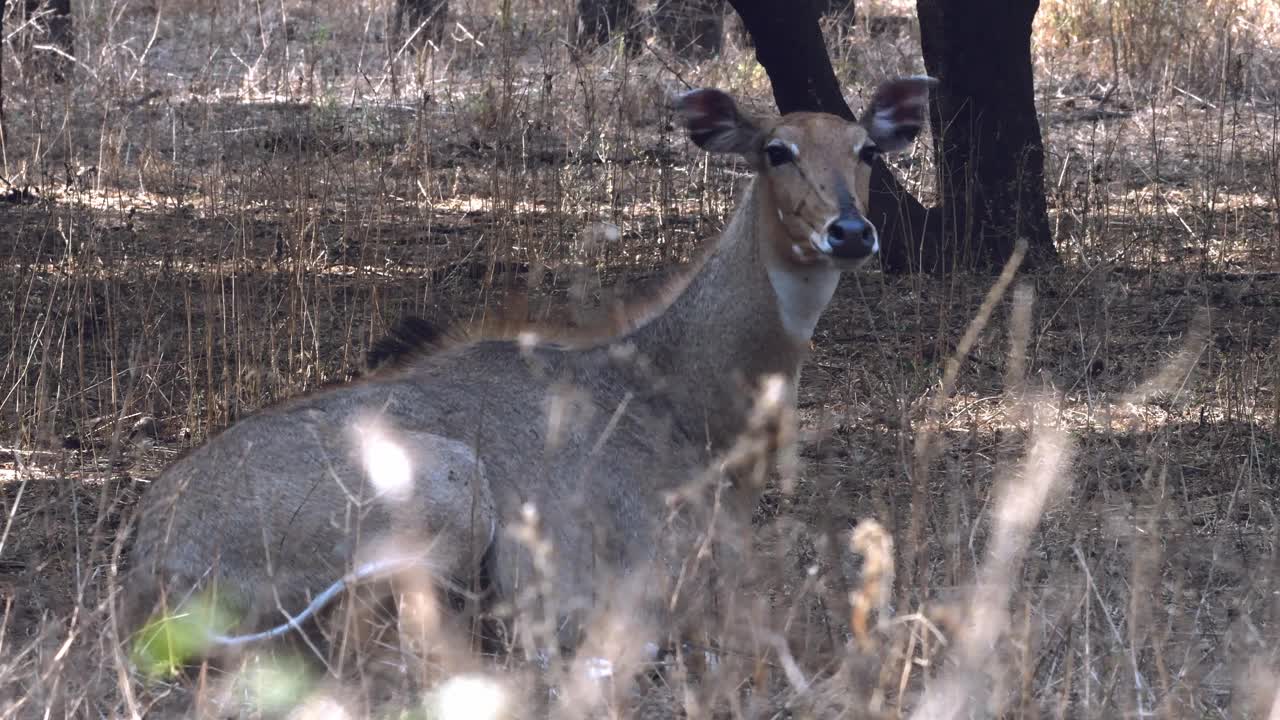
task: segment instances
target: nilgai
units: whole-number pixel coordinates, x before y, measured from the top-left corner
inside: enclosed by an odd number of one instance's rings
[[[239,620],[228,631],[247,633],[270,626],[289,628],[292,618],[343,578],[362,580],[405,562],[429,569],[443,586],[485,576],[491,600],[553,617],[556,642],[571,648],[606,605],[637,617],[651,640],[666,640],[704,600],[705,548],[749,525],[762,474],[744,471],[731,457],[741,438],[762,430],[761,407],[789,402],[814,330],[844,271],[869,259],[880,248],[876,231],[866,218],[870,164],[875,155],[908,147],[924,123],[930,77],[909,77],[881,84],[859,123],[822,113],[795,113],[768,121],[750,118],[722,91],[701,88],[679,96],[675,106],[691,140],[706,151],[739,155],[755,173],[722,235],[698,263],[623,331],[591,341],[554,342],[531,337],[440,343],[353,384],[313,393],[246,417],[176,462],[156,479],[142,501],[122,614],[131,627],[212,587]],[[534,516],[542,542],[531,545],[523,529]],[[766,438],[759,446],[769,453],[777,445]]]

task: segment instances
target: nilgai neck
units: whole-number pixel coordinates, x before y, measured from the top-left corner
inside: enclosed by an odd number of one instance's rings
[[[797,113],[766,123],[745,116],[728,97],[716,90],[696,90],[681,97],[678,107],[695,143],[713,152],[738,154],[757,170],[719,239],[684,278],[670,286],[662,310],[653,312],[624,339],[651,361],[679,404],[687,422],[701,422],[709,447],[722,449],[741,433],[743,420],[763,377],[779,374],[794,383],[820,317],[831,300],[843,271],[862,264],[880,250],[877,232],[865,217],[871,160],[876,154],[903,149],[914,137],[922,123],[929,78],[907,78],[882,85],[859,125],[825,114]]]

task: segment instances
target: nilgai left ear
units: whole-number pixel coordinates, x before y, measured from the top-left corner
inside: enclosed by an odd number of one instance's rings
[[[716,153],[736,153],[751,157],[759,152],[761,130],[755,121],[739,111],[734,101],[728,94],[716,89],[696,89],[679,95],[675,100],[675,108],[692,141],[705,150]]]
[[[878,87],[869,105],[862,115],[860,121],[877,147],[884,152],[894,152],[908,147],[924,125],[927,115],[928,90],[939,83],[935,78],[921,75],[887,81]]]

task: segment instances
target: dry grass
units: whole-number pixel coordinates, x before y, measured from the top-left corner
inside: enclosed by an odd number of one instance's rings
[[[991,715],[1022,717],[1265,717],[1276,700],[1280,446],[1280,18],[1267,2],[1043,2],[1036,38],[1051,208],[1064,266],[990,297],[992,277],[848,277],[819,328],[800,390],[801,454],[794,484],[772,486],[756,514],[754,623],[720,645],[715,668],[693,648],[639,695],[604,696],[513,656],[486,657],[477,664],[528,714],[576,715],[599,701],[613,714],[771,717],[783,707],[800,717]],[[367,714],[467,690],[411,648],[374,636],[352,670],[335,679],[263,661],[242,672],[147,684],[134,677],[101,612],[122,550],[115,542],[146,482],[185,448],[261,406],[360,373],[362,353],[396,319],[410,313],[478,320],[494,312],[585,324],[619,295],[639,295],[720,226],[743,168],[705,157],[672,132],[663,98],[686,84],[722,86],[768,112],[768,85],[748,50],[731,45],[721,57],[692,64],[658,45],[634,58],[610,46],[579,56],[566,51],[561,4],[456,2],[457,17],[440,49],[418,56],[389,45],[384,5],[329,3],[209,4],[78,2],[79,64],[72,83],[48,84],[10,54],[28,31],[8,23],[0,228],[7,349],[0,370],[0,717],[199,713],[270,714],[272,701],[303,704],[299,717]],[[867,26],[829,28],[830,48],[852,89],[922,67],[914,33],[871,36]],[[908,183],[928,198],[930,163],[921,151],[899,164]],[[620,239],[600,242],[595,222],[615,223]],[[546,683],[563,685],[561,702],[548,701]],[[875,12],[903,12],[893,3],[866,3]]]

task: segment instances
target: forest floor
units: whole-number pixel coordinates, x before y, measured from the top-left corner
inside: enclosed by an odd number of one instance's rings
[[[383,38],[371,38],[364,7],[271,10],[250,29],[188,9],[163,17],[155,6],[132,8],[101,33],[91,83],[39,84],[6,68],[5,187],[0,188],[4,360],[0,375],[0,716],[116,716],[130,707],[180,708],[200,694],[185,683],[135,683],[102,620],[115,568],[128,565],[119,537],[150,480],[180,453],[247,413],[318,387],[359,377],[367,347],[406,314],[469,321],[493,315],[586,324],[621,298],[642,298],[719,228],[746,176],[745,167],[703,155],[672,128],[665,98],[685,83],[726,87],[759,113],[770,112],[768,85],[743,47],[698,63],[656,49],[633,59],[607,47],[582,56],[565,51],[553,19],[507,32],[487,14],[459,21],[438,53],[387,62]],[[1031,303],[1025,363],[1011,375],[1014,300],[1003,296],[960,365],[952,392],[936,405],[946,366],[995,281],[994,275],[888,276],[874,268],[847,276],[818,328],[800,384],[801,464],[795,487],[771,486],[757,513],[756,552],[772,581],[764,589],[797,670],[828,694],[816,717],[908,708],[949,665],[935,637],[965,623],[1004,485],[1035,470],[1019,464],[1040,438],[1053,437],[1065,448],[1052,490],[1020,560],[991,678],[992,715],[1264,717],[1280,680],[1280,516],[1280,107],[1244,93],[1102,92],[1083,75],[1062,80],[1042,57],[1039,104],[1048,157],[1049,202],[1063,265],[1018,277]],[[857,688],[834,665],[851,642],[849,591],[860,583],[847,532],[864,518],[877,518],[894,536],[896,628]],[[921,69],[917,38],[832,34],[839,72],[856,88]],[[931,193],[928,137],[894,168],[927,201]],[[343,698],[342,691],[316,680],[308,698]],[[922,464],[917,441],[934,432],[938,451]]]

